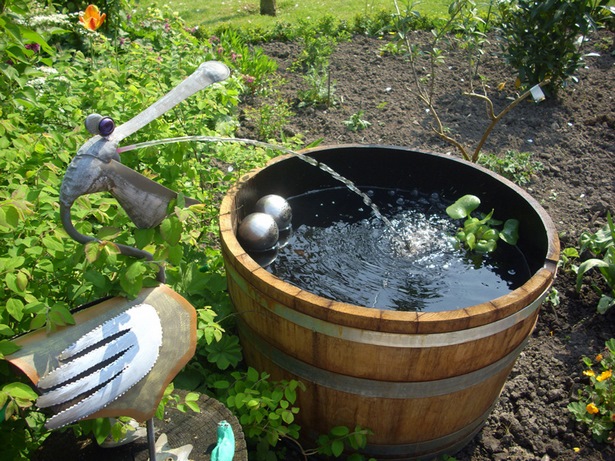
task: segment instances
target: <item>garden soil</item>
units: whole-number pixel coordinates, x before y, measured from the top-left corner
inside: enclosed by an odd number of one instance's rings
[[[508,151],[531,152],[544,166],[524,188],[542,204],[552,218],[559,232],[562,248],[578,245],[579,235],[585,231],[594,232],[605,224],[607,211],[615,212],[615,79],[614,34],[605,31],[595,34],[584,46],[584,66],[577,71],[575,80],[542,102],[524,101],[507,114],[495,128],[483,151],[502,155]],[[605,341],[615,336],[615,308],[603,315],[596,313],[598,295],[587,286],[577,293],[573,274],[561,269],[554,285],[559,293],[559,305],[544,304],[535,330],[511,373],[495,409],[482,430],[455,458],[460,461],[509,460],[615,460],[615,446],[594,442],[586,427],[576,423],[566,407],[586,381],[581,356],[593,357],[603,349]],[[288,103],[294,114],[285,126],[285,135],[302,134],[307,144],[322,138],[322,145],[351,144],[380,144],[404,146],[458,155],[454,148],[430,131],[433,120],[416,98],[410,64],[401,56],[383,55],[380,51],[386,41],[356,35],[351,41],[339,43],[329,61],[334,104],[328,107],[299,104],[298,93],[309,88],[301,72],[290,69],[301,51],[301,45],[293,42],[274,42],[261,45],[266,54],[278,62],[277,80],[279,96]],[[436,106],[448,133],[473,149],[488,124],[484,102],[462,95],[470,89],[463,52],[452,47],[445,55],[445,63],[438,68],[436,84]],[[498,113],[515,97],[515,73],[503,60],[493,36],[478,70]],[[256,139],[258,122],[250,119],[248,109],[238,136]],[[359,111],[370,126],[354,133],[344,122]],[[273,102],[253,96],[242,103],[243,109]],[[417,32],[411,37],[414,44],[428,43],[430,33]]]

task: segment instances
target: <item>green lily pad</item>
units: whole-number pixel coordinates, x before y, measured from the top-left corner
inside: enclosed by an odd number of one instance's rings
[[[447,214],[454,219],[461,219],[469,216],[471,212],[475,210],[481,203],[479,198],[473,195],[464,195],[446,209]]]

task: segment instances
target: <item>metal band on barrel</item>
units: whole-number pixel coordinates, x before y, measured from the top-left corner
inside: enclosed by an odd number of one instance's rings
[[[264,356],[283,369],[300,378],[318,385],[339,391],[371,398],[401,399],[420,398],[426,398],[454,393],[476,385],[505,370],[512,366],[514,362],[527,343],[528,337],[513,350],[501,359],[487,366],[472,372],[454,377],[430,381],[418,382],[395,382],[374,380],[344,375],[322,369],[292,357],[263,340],[242,322],[238,323],[241,335]]]
[[[262,304],[263,309],[273,310],[273,314],[301,327],[320,334],[358,343],[390,347],[415,348],[427,348],[448,346],[470,342],[494,335],[504,331],[525,320],[535,313],[549,292],[548,288],[535,300],[527,306],[509,316],[494,322],[476,327],[451,332],[424,334],[409,334],[389,333],[355,328],[327,322],[304,314],[275,301],[271,303],[272,308]],[[246,283],[233,268],[227,266],[227,274],[238,287],[252,299],[257,299],[254,288]]]

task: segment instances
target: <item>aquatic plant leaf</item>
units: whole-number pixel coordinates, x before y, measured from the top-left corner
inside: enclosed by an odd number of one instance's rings
[[[480,204],[480,199],[473,195],[464,195],[446,209],[447,214],[454,219],[461,219],[469,216],[471,212],[475,210]]]
[[[496,248],[497,246],[497,241],[495,240],[479,240],[476,244],[476,251],[480,253],[489,253],[493,252]]]
[[[508,219],[504,224],[503,228],[499,235],[502,240],[511,245],[515,245],[517,243],[519,236],[518,231],[519,225],[519,221],[515,219]]]

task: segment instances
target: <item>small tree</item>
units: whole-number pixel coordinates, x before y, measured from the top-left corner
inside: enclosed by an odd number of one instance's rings
[[[263,15],[276,16],[276,0],[260,0],[260,14]]]

